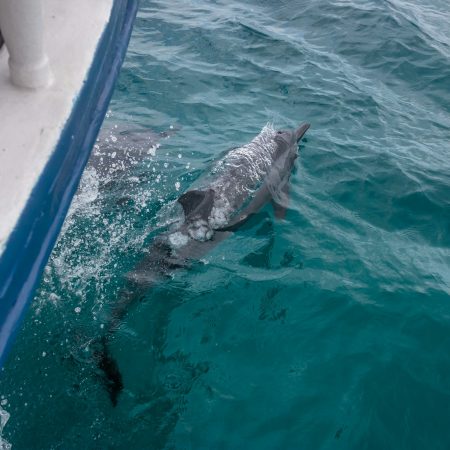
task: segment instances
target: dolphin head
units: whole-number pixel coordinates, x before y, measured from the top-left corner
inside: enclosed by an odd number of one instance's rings
[[[277,145],[277,150],[275,158],[276,159],[288,157],[288,159],[296,158],[298,153],[298,147],[301,139],[309,128],[311,124],[307,123],[303,123],[297,128],[293,130],[278,130],[274,138]]]
[[[302,123],[297,129],[293,130],[278,130],[275,137],[277,144],[288,148],[300,142],[301,139],[308,129],[309,129],[310,125],[309,123]]]

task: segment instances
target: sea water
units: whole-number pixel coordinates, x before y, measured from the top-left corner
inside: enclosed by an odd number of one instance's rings
[[[86,171],[35,298],[2,375],[0,400],[3,431],[4,448],[29,449],[448,449],[450,445],[450,11],[448,0],[418,0],[142,1],[130,45],[98,146],[116,142],[118,129],[147,129],[153,133],[147,155],[127,172],[109,173],[101,180],[92,166]],[[108,314],[128,273],[149,247],[152,239],[170,222],[175,199],[211,167],[211,162],[226,150],[249,142],[268,123],[287,129],[304,121],[311,123],[291,180],[289,207],[285,220],[276,220],[269,206],[188,270],[176,271],[132,307],[111,341],[111,352],[123,373],[124,389],[113,409],[90,348],[104,329]]]

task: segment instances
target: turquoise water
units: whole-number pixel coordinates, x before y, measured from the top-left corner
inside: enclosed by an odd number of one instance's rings
[[[128,53],[114,96],[101,144],[122,128],[149,128],[156,133],[169,130],[170,138],[151,135],[153,156],[104,184],[88,169],[43,278],[42,283],[2,376],[2,408],[11,415],[2,435],[16,449],[233,449],[240,448],[275,449],[448,449],[450,445],[450,8],[447,0],[279,1],[142,1]],[[290,208],[284,221],[275,220],[269,207],[247,226],[222,243],[189,270],[177,271],[132,308],[110,346],[122,371],[125,387],[116,409],[112,407],[88,347],[101,334],[108,307],[114,303],[126,272],[136,264],[158,230],[167,204],[176,199],[226,149],[249,141],[269,121],[280,127],[292,127],[305,120],[312,123],[292,177]]]

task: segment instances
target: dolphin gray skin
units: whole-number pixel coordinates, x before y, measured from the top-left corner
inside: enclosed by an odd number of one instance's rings
[[[130,171],[132,167],[137,165],[142,161],[149,158],[154,155],[160,141],[169,137],[177,132],[178,128],[171,127],[170,129],[159,133],[148,129],[129,129],[124,125],[115,126],[114,128],[102,128],[102,129],[89,159],[87,168],[94,168],[100,180],[108,179]]]
[[[294,130],[276,130],[268,124],[250,143],[231,150],[221,159],[215,163],[210,174],[197,181],[194,186],[178,198],[177,203],[182,209],[178,218],[168,230],[155,238],[147,254],[128,275],[126,285],[119,294],[119,299],[114,306],[104,335],[99,342],[98,349],[95,353],[98,367],[103,372],[106,385],[113,405],[117,404],[119,394],[123,388],[122,378],[117,364],[110,353],[108,342],[124,317],[131,303],[145,294],[151,286],[168,276],[175,269],[188,267],[192,261],[198,259],[236,230],[271,200],[277,218],[284,218],[288,200],[289,179],[297,157],[299,144],[310,125],[305,122]]]

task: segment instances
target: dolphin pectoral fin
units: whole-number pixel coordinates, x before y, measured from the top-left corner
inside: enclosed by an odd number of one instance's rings
[[[286,215],[289,198],[289,191],[290,187],[289,178],[284,183],[279,191],[276,195],[272,196],[271,202],[274,212],[275,217],[278,219],[285,219]]]
[[[286,215],[287,208],[276,202],[277,201],[272,200],[272,205],[274,212],[276,218],[281,220],[284,219],[285,219]]]
[[[291,184],[290,181],[291,175],[290,171],[287,173],[285,173],[283,178],[275,181],[272,186],[269,187],[271,198],[271,203],[273,207],[275,217],[278,219],[285,219],[289,203],[289,197]]]
[[[234,232],[238,230],[238,228],[245,224],[249,219],[252,215],[252,213],[248,213],[250,214],[242,214],[237,217],[226,226],[215,230],[215,233],[219,233]]]
[[[200,254],[194,255],[196,259],[208,253],[221,242],[231,235],[231,231],[218,231],[218,230],[214,232],[212,239],[211,239],[207,241],[201,242],[200,246],[201,248]]]
[[[224,240],[228,237],[230,236],[231,232],[223,231],[217,231],[214,233],[213,240],[214,244],[216,244]]]

